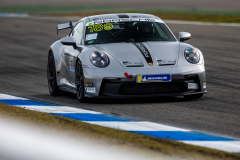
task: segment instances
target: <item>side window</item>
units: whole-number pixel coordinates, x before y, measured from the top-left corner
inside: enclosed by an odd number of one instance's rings
[[[155,23],[154,27],[155,26],[158,31],[158,32],[162,38],[167,38],[168,40],[168,37],[164,32],[162,29],[163,28],[161,28],[157,25]]]
[[[69,35],[72,36],[74,38],[77,44],[80,44],[81,42],[83,31],[83,22],[81,22],[77,24],[74,28],[71,34]]]

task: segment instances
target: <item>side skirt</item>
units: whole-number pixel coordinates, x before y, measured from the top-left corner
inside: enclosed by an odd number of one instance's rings
[[[59,89],[69,92],[76,94],[76,90],[65,87],[59,87]]]

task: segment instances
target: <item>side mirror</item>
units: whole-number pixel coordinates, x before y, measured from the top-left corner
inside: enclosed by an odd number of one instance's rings
[[[61,43],[64,45],[66,45],[73,46],[76,50],[77,46],[75,40],[73,37],[65,37],[61,39]]]
[[[187,40],[191,38],[191,34],[187,32],[179,32],[179,41],[182,42]]]

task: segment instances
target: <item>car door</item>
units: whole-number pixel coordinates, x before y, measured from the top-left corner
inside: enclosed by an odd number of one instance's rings
[[[64,75],[66,80],[68,81],[68,86],[71,88],[69,89],[74,89],[75,87],[75,70],[76,60],[79,53],[79,49],[74,48],[73,46],[69,46],[65,45],[64,47],[63,58],[65,62],[65,71]],[[75,39],[77,46],[80,46],[82,41],[83,33],[83,21],[82,21],[78,23],[71,32],[69,36],[73,37]]]

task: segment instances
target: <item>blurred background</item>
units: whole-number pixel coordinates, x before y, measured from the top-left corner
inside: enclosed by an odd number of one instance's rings
[[[199,21],[214,22],[240,23],[240,1],[238,0],[173,0],[120,0],[100,0],[49,0],[0,0],[0,13],[26,13],[31,15],[52,16],[84,16],[96,14],[123,12],[137,12],[155,14],[163,19],[176,20]]]
[[[93,103],[89,103],[81,104],[81,107],[85,108],[135,117],[155,122],[159,122],[182,127],[235,137],[240,137],[240,125],[239,121],[240,109],[239,110],[240,102],[240,78],[237,73],[239,73],[240,57],[239,51],[240,33],[239,24],[230,24],[233,23],[240,23],[240,0],[0,0],[0,40],[1,46],[0,71],[1,75],[0,82],[0,92],[13,93],[76,106],[80,105],[75,95],[64,96],[60,97],[51,97],[48,90],[47,79],[47,55],[51,44],[68,34],[70,30],[61,31],[57,37],[56,32],[56,24],[66,23],[70,21],[78,21],[81,17],[99,14],[127,12],[130,13],[146,13],[153,14],[165,20],[195,21],[229,23],[224,25],[204,23],[190,23],[185,22],[173,23],[169,21],[165,21],[177,38],[180,31],[186,31],[192,33],[192,38],[187,42],[201,50],[204,55],[207,73],[208,92],[202,101],[195,103],[191,101],[185,101],[180,98],[164,99],[154,99],[116,100],[98,100]],[[26,136],[21,137],[20,132],[24,133],[25,129],[17,131],[17,124],[9,125],[11,127],[0,131],[0,159],[5,159],[1,155],[12,156],[15,158],[7,157],[6,159],[16,159],[11,148],[18,147],[16,153],[19,148],[23,148],[22,143],[13,140],[14,137],[24,141]],[[33,145],[36,152],[32,152],[35,158],[24,158],[27,159],[36,159],[36,154],[39,159],[43,159],[40,154],[49,148],[53,148],[58,143],[46,141],[41,142],[44,149],[41,153],[38,145]],[[71,152],[77,153],[82,148],[76,148],[74,143],[71,145],[62,145],[64,151],[67,147]],[[8,146],[13,153],[8,154],[3,148],[8,149],[5,144],[9,144]],[[56,154],[49,149],[49,155],[58,156],[62,154]],[[31,18],[16,18],[13,16],[28,16]],[[25,145],[30,145],[34,141],[30,140],[25,142]],[[10,127],[5,124],[1,120],[0,125]],[[127,155],[124,151],[117,154]],[[62,152],[66,157],[70,154]],[[120,143],[123,148],[125,148],[124,143]],[[28,150],[22,153],[30,153]],[[43,137],[44,140],[50,137]],[[12,16],[14,18],[4,18]],[[38,144],[40,140],[39,140],[34,144]],[[58,149],[57,153],[62,153]],[[17,112],[20,117],[22,115]],[[63,124],[59,124],[61,128]],[[10,130],[12,134],[10,138]],[[106,152],[110,153],[108,149]]]

